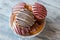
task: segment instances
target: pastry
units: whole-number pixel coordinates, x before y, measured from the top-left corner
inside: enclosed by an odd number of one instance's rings
[[[38,3],[34,3],[36,4],[32,5],[32,8],[33,14],[36,18],[40,20],[45,19],[46,15],[47,15],[47,11],[45,7],[42,5]]]

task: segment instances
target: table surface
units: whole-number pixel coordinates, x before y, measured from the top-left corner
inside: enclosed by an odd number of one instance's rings
[[[0,0],[0,40],[21,40],[23,39],[14,34],[12,30],[10,28],[9,23],[9,19],[10,15],[12,12],[12,7],[16,4],[20,2],[24,2],[23,1],[27,3],[31,3],[29,4],[36,2],[43,4],[47,9],[47,14],[48,12],[47,16],[46,21],[46,26],[44,30],[41,34],[37,36],[38,38],[33,39],[32,37],[32,40],[38,39],[37,40],[40,38],[40,40],[43,40],[41,39],[46,40],[60,40],[60,0],[29,0],[31,1],[27,0]]]

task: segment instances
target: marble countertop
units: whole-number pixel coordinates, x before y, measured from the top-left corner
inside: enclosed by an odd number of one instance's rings
[[[36,39],[32,38],[32,40],[36,40],[34,39],[39,40],[60,40],[60,0],[29,0],[31,1],[27,0],[0,0],[0,40],[22,40],[22,38],[19,38],[17,35],[16,36],[10,28],[9,25],[9,19],[10,15],[12,12],[12,7],[19,2],[24,2],[22,1],[32,4],[30,3],[37,2],[43,4],[47,9],[47,14],[48,12],[46,20],[46,26],[42,33],[35,38]]]

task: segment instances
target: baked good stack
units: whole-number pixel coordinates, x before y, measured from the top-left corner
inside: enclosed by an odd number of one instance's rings
[[[42,5],[38,3],[35,3],[32,5],[27,4],[23,2],[21,3],[20,3],[13,7],[12,14],[10,20],[11,28],[18,34],[24,36],[28,36],[33,35],[41,31],[44,25],[45,17],[46,19],[47,12],[46,8]]]

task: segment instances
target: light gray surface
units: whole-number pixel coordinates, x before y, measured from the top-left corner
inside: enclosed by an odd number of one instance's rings
[[[46,27],[43,32],[39,35],[36,37],[39,37],[45,40],[49,40],[47,39],[52,40],[60,40],[60,0],[38,0],[38,2],[44,5],[47,9],[48,14],[47,15]],[[26,2],[25,0],[0,0],[0,40],[19,40],[19,38],[18,36],[14,34],[12,30],[10,29],[9,24],[9,17],[12,11],[12,7],[19,2],[24,1]],[[28,0],[27,1],[27,3],[33,3],[33,1],[36,2],[37,0],[30,1],[32,0],[28,1]],[[21,37],[20,39],[21,40]],[[38,40],[38,39],[37,38],[37,40]]]

